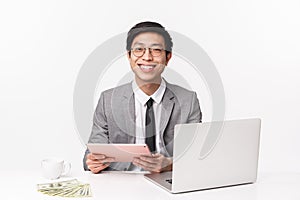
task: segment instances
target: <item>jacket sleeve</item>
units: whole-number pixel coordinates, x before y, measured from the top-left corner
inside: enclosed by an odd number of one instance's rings
[[[101,95],[94,113],[92,130],[88,143],[109,143],[108,126],[107,122],[107,118],[105,114],[105,105],[104,98],[105,94],[103,93],[101,93]],[[83,161],[83,166],[85,170],[90,170],[87,168],[86,161],[86,157],[88,153],[90,153],[88,149],[87,149],[84,156]]]
[[[199,103],[196,92],[193,92],[193,94],[191,100],[191,106],[189,115],[187,123],[201,123],[202,121],[202,114]]]

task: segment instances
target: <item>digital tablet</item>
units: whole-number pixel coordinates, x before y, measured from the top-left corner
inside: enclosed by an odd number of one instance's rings
[[[142,155],[151,155],[151,153],[147,145],[145,144],[106,144],[92,143],[88,143],[87,146],[90,152],[94,154],[103,154],[107,157],[113,157],[115,158],[115,162],[132,162],[134,158],[138,157]]]

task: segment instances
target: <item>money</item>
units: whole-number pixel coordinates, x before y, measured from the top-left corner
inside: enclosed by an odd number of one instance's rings
[[[80,182],[76,179],[71,179],[73,180],[62,181],[58,182],[48,183],[37,184],[37,190],[42,193],[45,194],[52,196],[71,197],[90,197],[92,196],[90,184],[84,184]]]

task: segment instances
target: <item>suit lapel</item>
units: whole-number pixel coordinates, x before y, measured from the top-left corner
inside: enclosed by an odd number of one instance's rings
[[[132,89],[132,85],[130,82],[123,92],[120,104],[116,106],[121,106],[120,111],[121,109],[123,113],[119,116],[125,116],[123,117],[125,118],[120,120],[124,120],[124,126],[122,127],[126,127],[124,131],[126,132],[128,139],[128,143],[135,143],[135,105],[134,94]],[[168,84],[166,81],[166,88],[165,93],[162,99],[162,107],[160,125],[160,132],[161,136],[163,134],[170,119],[173,109],[175,103],[174,100],[174,96],[173,92],[169,89],[168,88]]]
[[[174,95],[166,86],[166,90],[162,100],[162,108],[161,115],[160,128],[160,132],[161,136],[163,134],[168,123],[172,112],[173,111],[174,103]]]
[[[124,121],[126,129],[125,131],[128,137],[128,142],[131,143],[135,143],[135,111],[134,94],[131,87],[131,84],[129,84],[129,85],[124,92],[123,98],[121,104],[121,109],[123,113],[122,116],[124,116]]]

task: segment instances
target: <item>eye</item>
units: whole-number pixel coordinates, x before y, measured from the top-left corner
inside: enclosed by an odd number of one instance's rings
[[[141,47],[137,47],[133,49],[134,51],[139,52],[143,51],[145,49]]]
[[[155,53],[161,53],[162,51],[162,49],[158,48],[154,48],[151,50]]]

